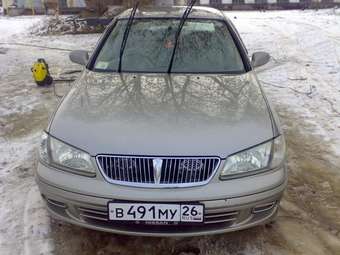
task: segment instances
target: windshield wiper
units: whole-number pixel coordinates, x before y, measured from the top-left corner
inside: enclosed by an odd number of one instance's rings
[[[119,63],[118,70],[119,74],[121,72],[122,64],[122,59],[123,55],[126,45],[130,30],[136,13],[139,3],[140,2],[136,2],[132,10],[127,23],[123,37],[121,46],[120,50]]]
[[[175,42],[173,51],[171,57],[168,69],[168,73],[171,73],[173,63],[175,54],[176,53],[176,49],[178,44],[178,40],[182,29],[184,24],[188,17],[191,11],[197,0],[191,0],[190,4],[187,7],[182,17],[176,33],[175,38]]]

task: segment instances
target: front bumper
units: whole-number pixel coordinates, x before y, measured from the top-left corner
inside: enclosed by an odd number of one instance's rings
[[[97,230],[121,234],[151,236],[190,236],[222,233],[239,230],[267,223],[275,218],[282,195],[287,183],[287,175],[285,167],[257,176],[252,176],[238,180],[230,180],[229,184],[237,182],[240,186],[238,190],[248,191],[250,183],[254,192],[247,194],[231,195],[227,188],[217,191],[221,187],[216,183],[206,185],[201,187],[174,189],[156,189],[130,188],[106,183],[102,180],[85,177],[77,176],[50,168],[39,163],[36,179],[43,197],[47,203],[48,209],[53,217],[78,225]],[[198,202],[205,205],[205,211],[204,224],[198,225],[149,225],[140,223],[124,224],[107,221],[107,203],[114,200],[119,201],[158,202],[174,202],[178,203],[193,202]],[[259,180],[262,175],[262,181],[272,180],[272,182],[260,185]],[[106,194],[108,187],[112,188],[110,195]],[[100,181],[101,185],[98,187],[96,181]],[[224,186],[228,187],[228,182],[224,182]],[[73,181],[73,185],[68,184]]]

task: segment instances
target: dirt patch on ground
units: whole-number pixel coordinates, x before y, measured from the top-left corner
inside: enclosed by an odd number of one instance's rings
[[[285,131],[288,146],[289,164],[289,181],[287,190],[282,205],[282,220],[278,224],[284,228],[293,227],[284,236],[291,241],[297,252],[304,253],[308,250],[312,250],[309,254],[340,254],[340,188],[338,184],[340,180],[339,171],[339,159],[334,156],[327,143],[322,138],[310,135],[304,131],[304,124],[298,116],[290,114],[289,118],[281,118],[288,127]],[[306,243],[306,238],[311,239]]]

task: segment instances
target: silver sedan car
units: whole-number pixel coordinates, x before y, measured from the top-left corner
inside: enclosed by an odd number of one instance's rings
[[[72,61],[85,66],[81,76],[60,103],[42,137],[39,164],[35,175],[42,195],[52,216],[74,224],[93,229],[121,234],[153,236],[189,236],[221,233],[243,229],[270,222],[275,219],[281,198],[287,183],[286,156],[285,143],[276,113],[268,101],[253,69],[268,62],[270,56],[263,52],[254,53],[250,59],[241,38],[230,20],[221,12],[216,9],[190,6],[152,9],[133,8],[124,12],[110,23],[91,55],[81,50],[72,52],[70,56]]]

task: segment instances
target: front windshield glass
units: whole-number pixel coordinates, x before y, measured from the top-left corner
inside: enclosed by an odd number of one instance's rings
[[[237,73],[244,72],[244,66],[238,50],[231,35],[225,23],[220,21],[212,20],[188,19],[185,23],[180,35],[172,68],[172,72],[177,73]],[[180,20],[178,19],[135,19],[131,28],[122,59],[122,72],[152,72],[163,73],[167,72],[175,42],[175,36]],[[94,71],[110,71],[115,72],[118,70],[120,50],[123,36],[126,26],[127,20],[119,20],[111,32],[97,56],[94,65]]]

